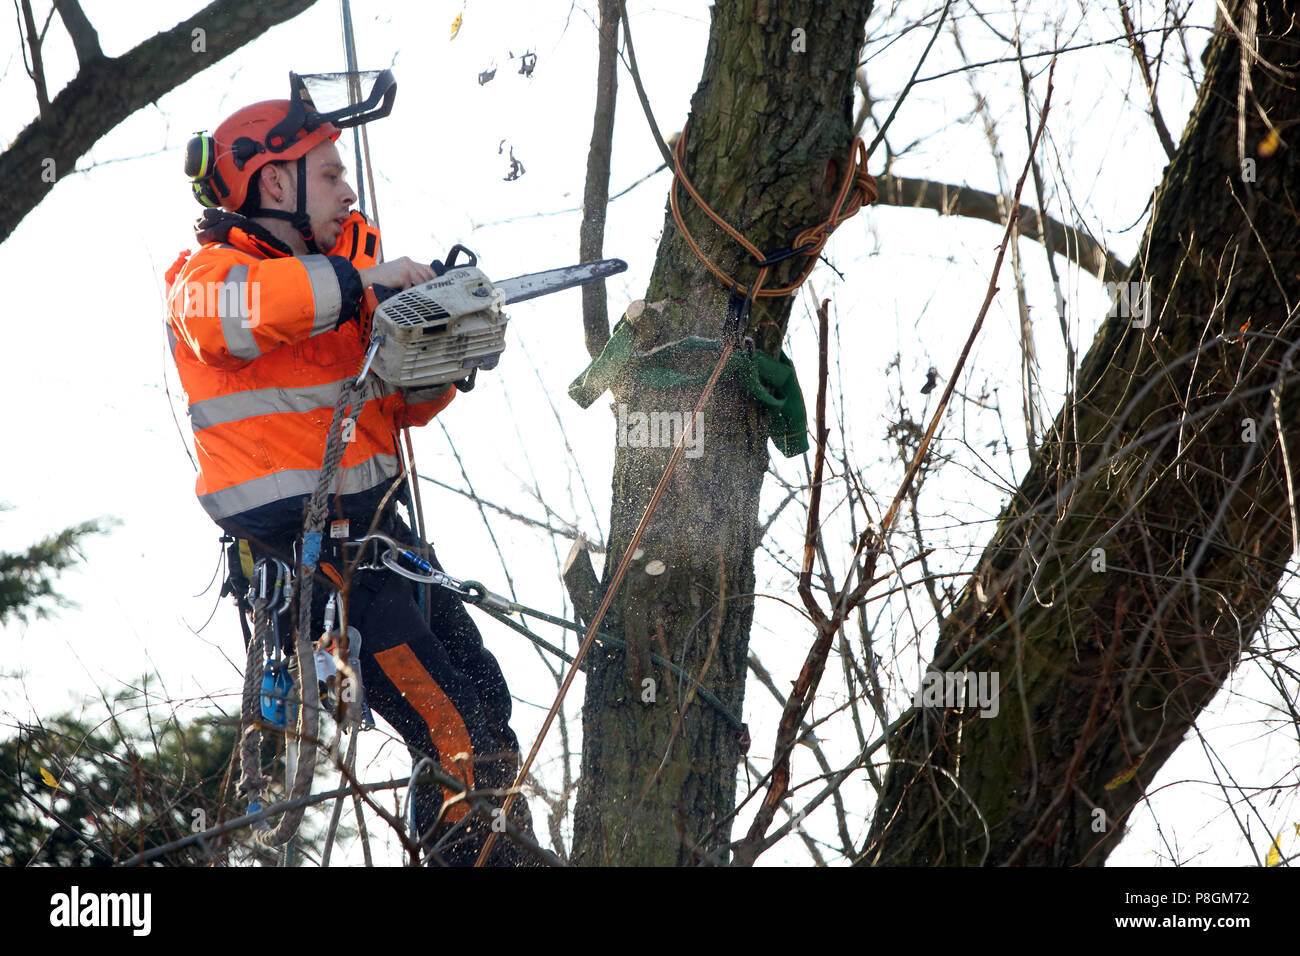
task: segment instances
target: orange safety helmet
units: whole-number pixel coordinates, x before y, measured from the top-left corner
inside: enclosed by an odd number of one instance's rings
[[[253,177],[268,163],[298,160],[297,209],[292,214],[281,210],[257,209],[256,215],[284,219],[292,223],[314,252],[314,242],[306,209],[305,155],[318,144],[339,139],[342,128],[360,125],[390,113],[397,86],[390,70],[375,72],[370,94],[362,101],[322,114],[317,110],[307,89],[306,79],[348,80],[357,85],[362,74],[338,74],[306,78],[290,72],[291,97],[287,100],[268,100],[242,108],[221,123],[212,136],[196,135],[188,142],[184,170],[190,178],[195,198],[204,206],[236,212],[244,206]]]
[[[300,125],[296,132],[288,134],[281,128],[290,113],[290,102],[286,100],[268,100],[251,105],[237,111],[220,124],[211,138],[215,147],[215,163],[208,179],[219,193],[219,206],[235,212],[244,204],[250,183],[261,168],[269,163],[299,159],[320,143],[337,140],[342,132],[330,123],[325,123],[310,131]]]

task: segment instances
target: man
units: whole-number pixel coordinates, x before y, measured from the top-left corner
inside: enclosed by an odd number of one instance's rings
[[[209,136],[191,140],[186,163],[198,199],[209,207],[195,228],[202,248],[182,254],[168,272],[169,340],[189,406],[199,470],[196,493],[207,514],[229,535],[248,542],[252,558],[279,557],[294,565],[305,503],[316,486],[334,407],[342,385],[359,374],[366,348],[358,322],[363,291],[373,284],[401,290],[436,277],[432,268],[405,257],[381,262],[378,231],[359,213],[335,144],[342,126],[365,121],[343,109],[322,117],[304,93],[292,100],[260,102],[235,112]],[[511,698],[500,670],[458,598],[441,588],[431,588],[430,629],[409,582],[384,568],[358,570],[344,583],[340,538],[359,538],[374,526],[401,541],[409,533],[392,509],[399,472],[398,430],[427,423],[456,396],[450,385],[415,391],[392,388],[371,374],[358,392],[343,433],[346,441],[330,503],[330,542],[315,580],[312,635],[321,634],[328,580],[344,584],[347,620],[361,632],[361,672],[367,703],[400,733],[415,757],[427,754],[475,789],[508,788],[517,766],[518,742],[509,725]],[[414,796],[415,825],[437,863],[472,864],[486,836],[487,824],[468,818],[464,801],[444,802],[436,787],[421,787]],[[522,863],[526,856],[507,840],[498,840],[494,863]],[[518,799],[516,822],[528,828],[528,808]]]

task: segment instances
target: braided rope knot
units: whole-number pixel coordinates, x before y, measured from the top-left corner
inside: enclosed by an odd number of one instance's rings
[[[865,205],[874,204],[880,196],[876,182],[867,170],[866,146],[860,137],[855,139],[852,147],[854,158],[841,181],[827,219],[798,233],[791,247],[792,251],[769,257],[712,209],[694,186],[684,171],[685,146],[688,124],[677,141],[674,151],[674,178],[669,195],[674,221],[689,247],[705,267],[728,288],[753,298],[786,296],[795,293],[811,273],[824,246],[835,228],[853,216]],[[720,268],[704,253],[682,217],[678,200],[679,182],[708,217],[751,254],[760,265],[759,279],[755,281],[753,291],[737,282]],[[768,289],[763,287],[768,268],[780,259],[793,255],[808,256],[808,263],[796,280],[786,286]]]

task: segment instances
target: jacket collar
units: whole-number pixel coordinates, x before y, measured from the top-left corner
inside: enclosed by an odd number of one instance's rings
[[[247,252],[265,257],[294,256],[292,250],[264,227],[248,218],[225,210],[208,208],[194,227],[199,242],[203,244],[214,243],[226,243]]]

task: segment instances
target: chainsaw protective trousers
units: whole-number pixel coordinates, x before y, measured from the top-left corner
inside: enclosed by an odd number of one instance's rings
[[[361,674],[366,702],[405,740],[414,765],[427,755],[446,773],[464,781],[471,789],[504,791],[512,785],[518,764],[519,743],[509,724],[513,703],[504,677],[460,599],[442,587],[430,587],[430,627],[416,600],[418,585],[388,570],[354,570],[347,598],[347,624],[361,632]],[[433,865],[473,866],[491,828],[450,788],[427,784],[415,788],[413,799],[415,835]],[[488,863],[501,866],[534,865],[536,859],[501,832]],[[331,589],[324,575],[318,575],[313,590],[313,636],[323,631],[324,608]],[[532,837],[531,819],[526,800],[520,795],[512,807],[510,819]],[[287,611],[280,630],[287,651],[292,647],[292,628]],[[504,804],[503,796],[487,797],[498,808]],[[430,562],[441,571],[435,556]]]
[[[430,588],[431,629],[416,602],[411,582],[389,571],[355,571],[350,592],[349,620],[362,633],[362,679],[369,705],[404,738],[415,762],[424,754],[434,758],[445,772],[463,780],[472,788],[504,791],[512,785],[518,764],[519,743],[509,724],[513,702],[500,668],[458,597],[441,587]],[[491,825],[470,813],[465,801],[446,802],[454,795],[433,785],[417,786],[414,798],[415,827],[437,864],[473,865]],[[497,865],[526,865],[531,859],[506,836],[499,836],[490,861]],[[516,798],[511,819],[532,834],[526,801]],[[500,808],[504,797],[490,801]]]

